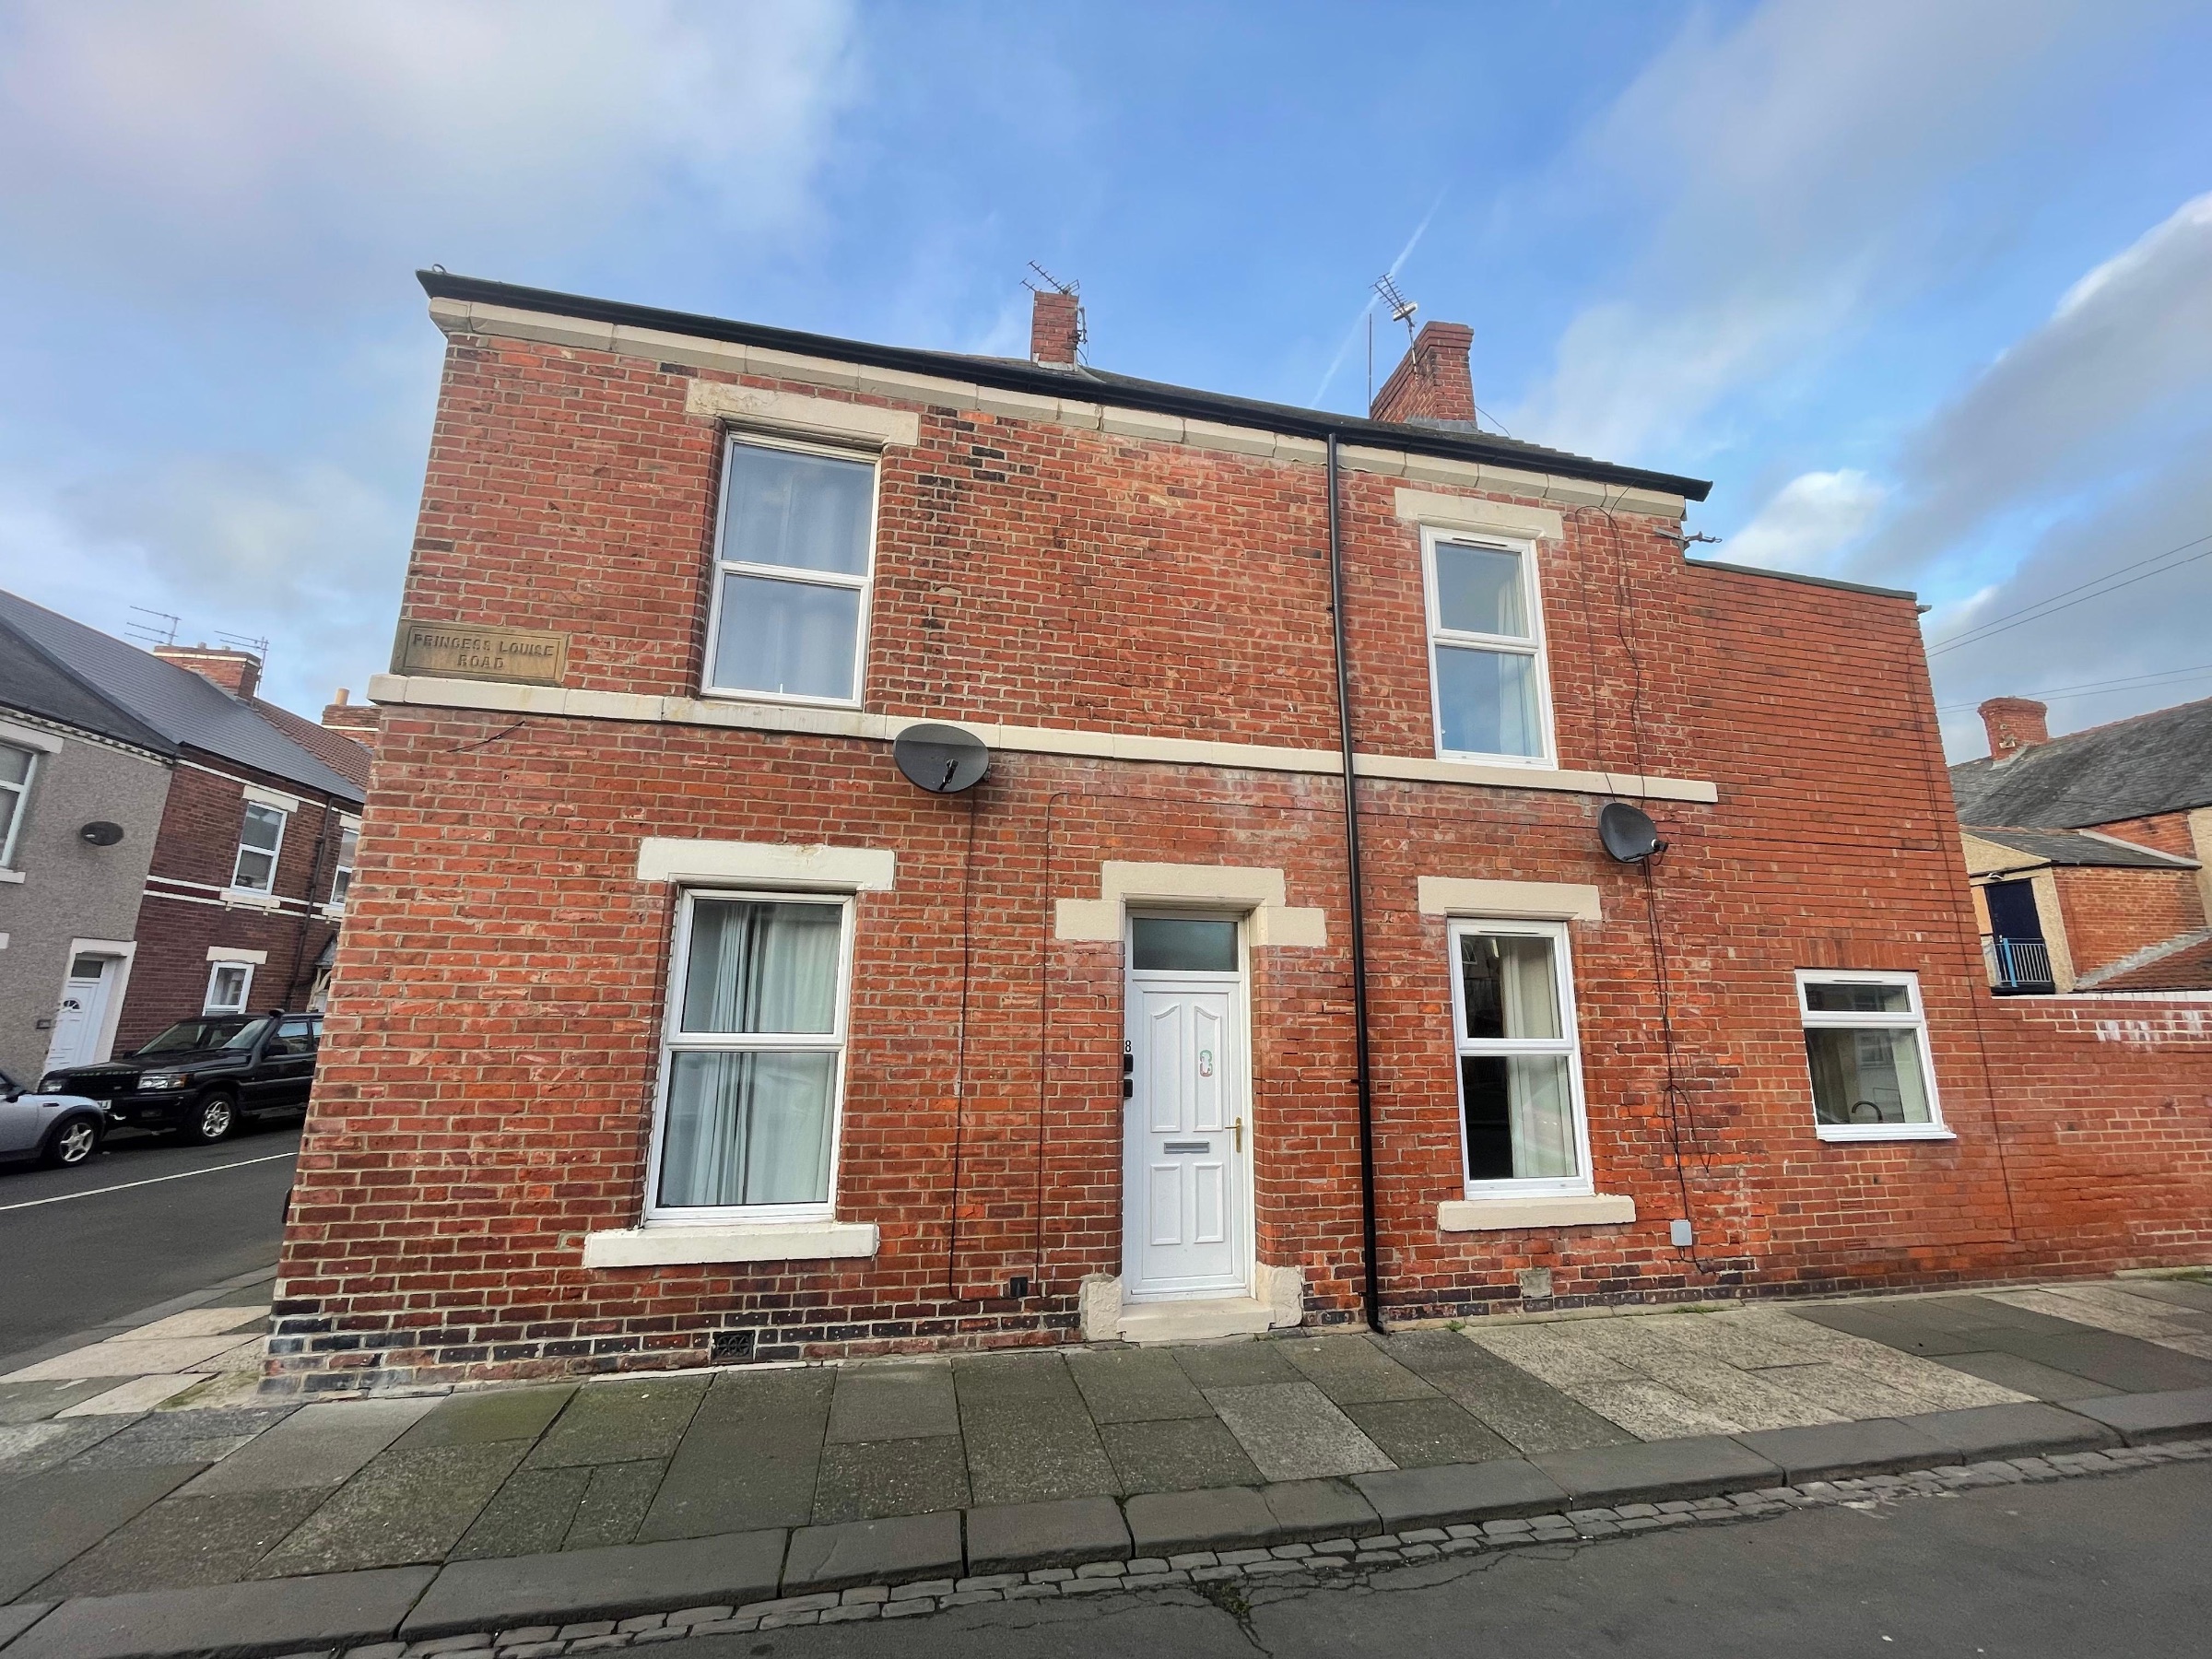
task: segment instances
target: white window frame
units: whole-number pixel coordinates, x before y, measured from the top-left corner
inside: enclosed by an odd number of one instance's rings
[[[232,960],[211,962],[206,988],[203,1000],[202,1015],[244,1014],[250,1009],[255,969],[254,963]],[[241,978],[237,1006],[218,1006],[215,1001],[216,985],[222,975],[233,971],[240,973]]]
[[[4,837],[0,835],[0,868],[13,870],[21,830],[28,809],[29,795],[38,778],[41,761],[45,758],[42,752],[29,744],[5,742],[4,747],[18,749],[29,757],[24,780],[20,784],[0,780],[0,790],[15,797]]]
[[[324,907],[328,913],[343,915],[355,865],[345,859],[346,836],[350,833],[356,838],[355,855],[358,859],[358,844],[360,827],[360,819],[340,815],[338,845],[333,873],[331,896]]]
[[[1806,1057],[1808,1098],[1815,1105],[1814,1124],[1818,1139],[1834,1142],[1850,1142],[1957,1138],[1944,1121],[1917,971],[1800,970],[1794,975],[1798,1012],[1804,1030],[1909,1030],[1913,1031],[1930,1116],[1925,1124],[1830,1124],[1818,1121],[1809,1053]],[[1910,1010],[1900,1015],[1809,1009],[1806,986],[1817,983],[1853,983],[1904,987],[1908,993]]]
[[[283,847],[291,814],[280,806],[249,797],[242,803],[238,841],[229,889],[240,893],[276,898]],[[251,848],[243,840],[243,828],[249,815],[255,808],[278,815],[278,822],[276,844],[272,849]],[[261,856],[264,853],[271,859],[268,887],[263,888],[244,883],[241,877],[243,857],[250,852]]]
[[[1464,1196],[1468,1199],[1547,1196],[1588,1196],[1595,1194],[1581,1057],[1572,958],[1568,925],[1565,922],[1467,916],[1452,918],[1446,932],[1453,1046],[1452,1059],[1454,1097],[1458,1103],[1458,1143]],[[1474,1179],[1468,1165],[1464,1080],[1459,1061],[1465,1056],[1497,1057],[1566,1055],[1578,1173],[1570,1177],[1528,1177]],[[1545,1039],[1479,1039],[1468,1038],[1460,940],[1468,934],[1540,937],[1550,941],[1563,1036]]]
[[[860,708],[864,700],[883,460],[877,451],[806,441],[747,431],[725,431],[713,559],[711,568],[710,617],[701,677],[701,696],[818,707]],[[741,446],[815,455],[868,466],[871,481],[865,568],[859,576],[729,559],[725,544],[729,522],[729,496],[734,472],[730,464],[731,451]],[[859,594],[850,697],[831,698],[716,685],[713,681],[718,654],[722,606],[727,577],[734,575],[843,589]]]
[[[742,1220],[802,1221],[834,1218],[841,1161],[843,1095],[847,1073],[849,1005],[854,935],[854,896],[843,890],[735,888],[699,886],[682,888],[675,911],[641,1218],[646,1227],[710,1226]],[[830,1089],[830,1152],[827,1195],[823,1201],[777,1205],[662,1206],[658,1200],[668,1090],[676,1053],[685,1052],[828,1052],[835,1055]],[[841,908],[841,938],[831,1033],[774,1034],[684,1033],[680,1029],[695,901],[701,900],[834,904]]]
[[[1421,541],[1433,742],[1438,758],[1546,770],[1555,766],[1556,742],[1536,541],[1509,535],[1434,525],[1422,525]],[[1446,747],[1437,663],[1440,647],[1473,649],[1533,658],[1536,694],[1539,753],[1528,757]],[[1516,554],[1519,558],[1529,631],[1525,638],[1488,634],[1446,628],[1441,621],[1436,553],[1439,544],[1453,544]]]

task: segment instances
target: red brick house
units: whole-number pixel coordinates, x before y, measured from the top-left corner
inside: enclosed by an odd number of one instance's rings
[[[377,679],[377,771],[281,1275],[272,1371],[304,1387],[1477,1313],[1535,1305],[1888,1284],[2199,1258],[2212,1243],[2212,1124],[2189,1100],[2212,1088],[2212,1010],[2073,1003],[2027,1020],[1988,997],[1911,594],[1687,559],[1680,521],[1707,487],[1477,431],[1464,334],[1431,324],[1364,420],[1190,391],[1083,365],[1073,296],[1041,295],[1029,362],[904,350],[434,275],[423,278],[449,349],[393,674]],[[908,781],[892,742],[918,723],[960,726],[987,748],[988,776],[954,794]],[[1648,812],[1667,847],[1642,864],[1608,857],[1596,820],[1616,801]]]
[[[2010,994],[2077,991],[2212,991],[2212,699],[2161,710],[2051,739],[2044,705],[2027,698],[1999,698],[1982,704],[1991,756],[1951,768],[1951,780],[1993,985]]]

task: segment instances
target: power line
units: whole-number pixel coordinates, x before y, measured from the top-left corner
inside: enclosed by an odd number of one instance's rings
[[[1992,636],[2142,581],[2183,567],[2212,554],[2212,547],[2121,582],[2112,579],[2151,565],[2212,539],[2212,532],[2124,566],[1971,628],[1927,647],[1930,656]],[[2067,595],[2079,594],[2081,597],[2069,599]],[[2098,592],[2082,592],[2093,588]]]
[[[2014,694],[2035,698],[2055,698],[2080,695],[2088,695],[2143,688],[2158,683],[2212,674],[2212,664],[2110,680],[2037,689]],[[1951,712],[1979,707],[1971,703],[1939,706],[1937,712]]]

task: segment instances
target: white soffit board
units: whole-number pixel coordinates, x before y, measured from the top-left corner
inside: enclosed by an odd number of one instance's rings
[[[1423,915],[1561,920],[1594,922],[1602,919],[1601,891],[1594,886],[1421,876],[1418,880],[1418,904]]]
[[[640,843],[636,876],[641,881],[725,881],[859,891],[889,889],[895,885],[895,853],[891,849],[821,845],[645,838]]]
[[[1563,538],[1563,518],[1557,511],[1488,500],[1399,488],[1395,491],[1395,515],[1401,520],[1439,528],[1495,532],[1512,535],[1556,539]]]

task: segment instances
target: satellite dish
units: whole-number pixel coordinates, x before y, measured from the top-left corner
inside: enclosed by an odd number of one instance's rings
[[[1598,824],[1600,837],[1607,855],[1623,864],[1641,863],[1666,848],[1653,819],[1642,810],[1627,803],[1610,802],[1601,809]]]
[[[96,820],[84,824],[78,832],[81,840],[95,847],[108,847],[120,843],[124,838],[125,832],[122,826],[111,821]]]
[[[979,737],[961,728],[947,724],[926,724],[907,727],[893,742],[893,759],[907,780],[933,794],[947,794],[963,792],[980,782],[989,770],[989,752]]]

